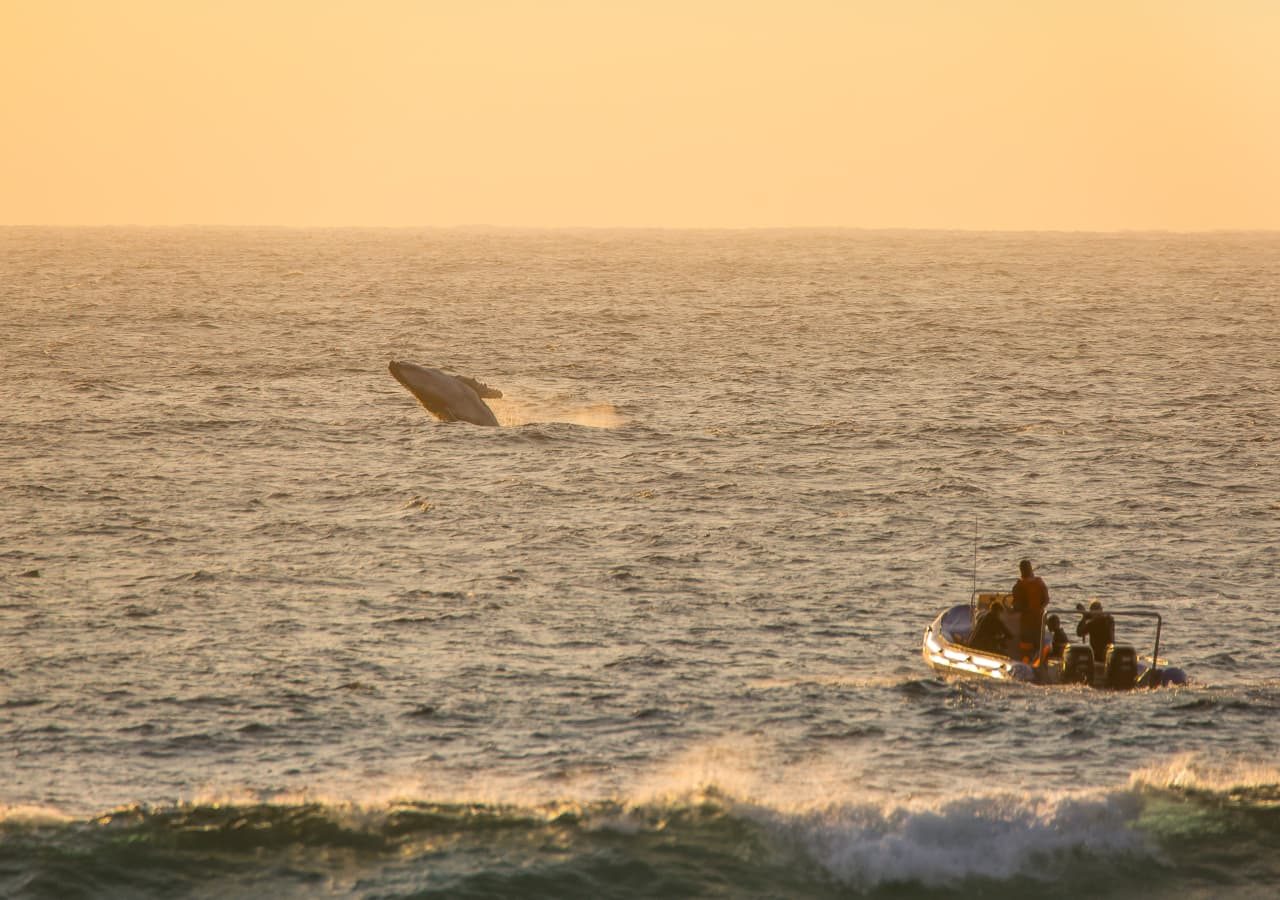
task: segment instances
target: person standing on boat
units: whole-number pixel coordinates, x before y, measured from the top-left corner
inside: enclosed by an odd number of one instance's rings
[[[1030,560],[1024,559],[1019,562],[1020,577],[1011,590],[1013,600],[1012,609],[1021,613],[1019,641],[1019,653],[1023,662],[1033,665],[1039,665],[1041,653],[1043,613],[1049,602],[1049,592],[1043,579],[1035,575]]]

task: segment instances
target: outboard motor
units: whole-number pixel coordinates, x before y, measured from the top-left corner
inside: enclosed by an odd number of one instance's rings
[[[1136,682],[1137,666],[1137,658],[1133,647],[1129,645],[1118,645],[1110,644],[1107,649],[1105,660],[1105,683],[1108,688],[1126,690],[1134,688]]]
[[[1070,683],[1091,684],[1093,679],[1094,661],[1092,650],[1088,644],[1068,644],[1064,651],[1062,666],[1062,683]]]

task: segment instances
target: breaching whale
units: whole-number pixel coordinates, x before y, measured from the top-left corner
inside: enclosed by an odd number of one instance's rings
[[[451,375],[440,370],[426,367],[414,363],[394,361],[389,362],[389,373],[418,399],[423,406],[439,419],[446,422],[463,421],[478,425],[499,426],[499,421],[481,397],[501,398],[503,393],[469,377]]]

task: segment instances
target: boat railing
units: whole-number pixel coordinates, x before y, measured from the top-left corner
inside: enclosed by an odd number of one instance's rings
[[[1153,667],[1158,666],[1160,641],[1162,628],[1162,615],[1154,610],[1123,610],[1107,609],[1103,611],[1114,617],[1121,616],[1155,619],[1156,624],[1154,645],[1151,657]],[[1087,612],[1082,603],[1076,603],[1076,611],[1082,613]]]
[[[1157,666],[1159,658],[1159,650],[1162,626],[1162,618],[1160,614],[1152,610],[1105,610],[1113,616],[1123,616],[1149,618],[1154,618],[1156,623],[1154,647],[1152,653],[1152,665]]]

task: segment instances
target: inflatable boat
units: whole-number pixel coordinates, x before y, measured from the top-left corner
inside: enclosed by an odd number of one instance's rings
[[[1158,657],[1163,618],[1156,611],[1135,609],[1125,610],[1106,609],[1106,616],[1151,620],[1156,628],[1151,654],[1140,657],[1132,644],[1109,642],[1099,655],[1088,641],[1068,643],[1059,656],[1052,655],[1052,638],[1042,624],[1040,646],[1032,658],[1017,659],[1017,638],[1000,646],[977,648],[968,644],[976,623],[985,615],[998,615],[1009,634],[1018,635],[1020,614],[1011,610],[1012,594],[995,591],[975,591],[970,603],[957,605],[941,612],[925,630],[922,643],[923,660],[936,673],[950,677],[1048,685],[1086,685],[1100,689],[1125,690],[1186,684],[1187,674]],[[1077,611],[1087,615],[1082,605],[1077,604]]]

